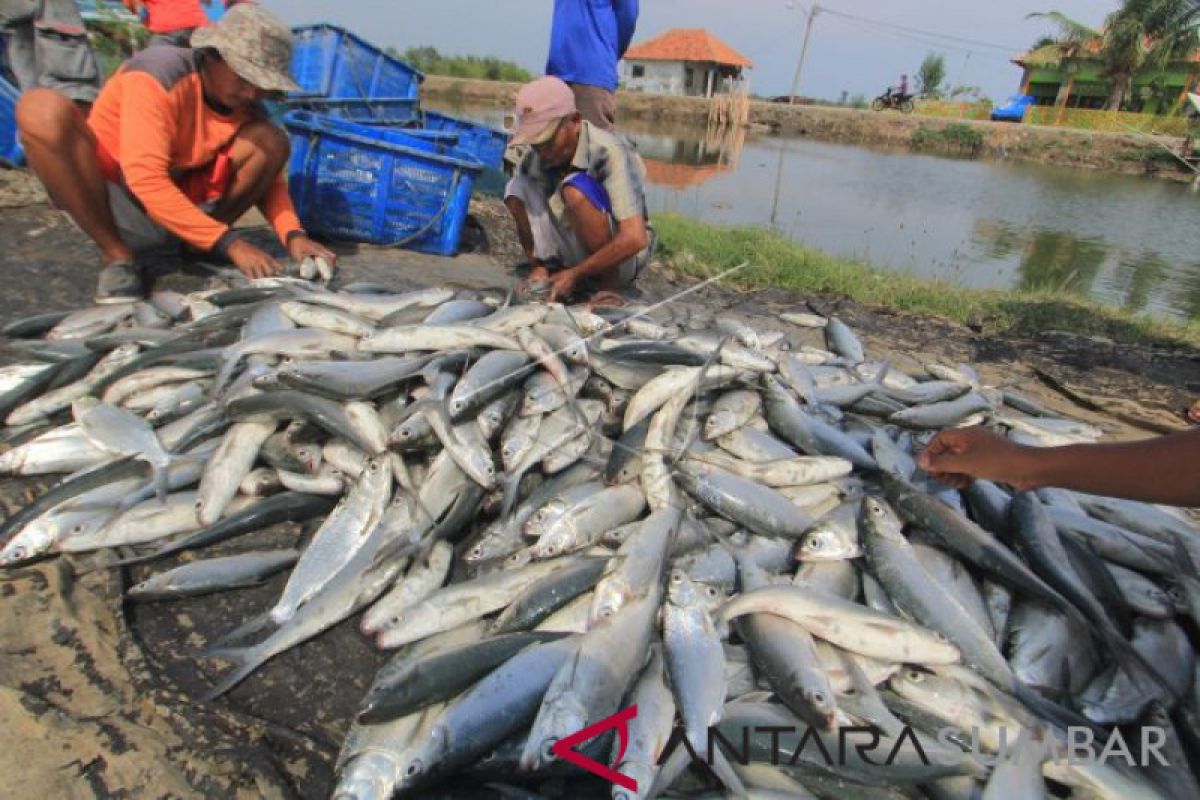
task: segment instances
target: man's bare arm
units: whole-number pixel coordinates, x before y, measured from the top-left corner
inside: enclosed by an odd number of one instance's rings
[[[942,431],[918,457],[918,464],[930,474],[960,485],[972,478],[981,478],[1011,485],[1019,489],[1053,486],[1102,495],[1188,507],[1200,506],[1200,431],[1193,431],[1134,442],[1040,448],[1021,446],[980,427]]]

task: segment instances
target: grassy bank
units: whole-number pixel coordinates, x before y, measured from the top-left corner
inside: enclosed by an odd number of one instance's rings
[[[804,294],[839,297],[909,313],[936,316],[960,322],[989,334],[1023,337],[1054,330],[1109,337],[1117,342],[1158,345],[1197,344],[1200,340],[1200,322],[1175,324],[1129,313],[1066,293],[987,290],[974,290],[879,269],[863,263],[841,259],[801,246],[773,232],[754,228],[721,228],[671,215],[655,217],[662,257],[676,270],[695,277],[707,277],[747,261],[750,266],[730,278],[728,283],[745,289],[776,288]]]

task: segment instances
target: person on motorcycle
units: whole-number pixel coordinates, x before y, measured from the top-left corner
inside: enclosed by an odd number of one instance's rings
[[[907,74],[902,74],[898,87],[889,87],[888,92],[888,99],[893,99],[898,101],[904,98],[908,93],[908,78]]]

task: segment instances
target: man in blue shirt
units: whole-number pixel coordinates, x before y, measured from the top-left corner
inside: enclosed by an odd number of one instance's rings
[[[634,34],[639,8],[638,0],[555,0],[547,74],[559,78],[570,85],[575,94],[577,108],[585,120],[605,130],[611,130],[615,123],[615,93],[618,83],[617,63],[628,48]]]

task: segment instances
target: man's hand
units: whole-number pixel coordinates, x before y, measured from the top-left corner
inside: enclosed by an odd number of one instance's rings
[[[306,258],[322,258],[332,267],[336,266],[337,256],[329,249],[304,235],[293,236],[287,246],[289,256],[293,262],[299,263]]]
[[[934,478],[956,488],[963,488],[974,478],[981,478],[1011,485],[1018,490],[1027,490],[1036,487],[1032,467],[1037,455],[1029,449],[980,427],[960,429],[947,429],[939,433],[917,457],[917,464]]]
[[[551,303],[558,302],[564,302],[574,293],[579,279],[579,275],[575,268],[561,270],[549,277],[550,285],[550,290],[547,301]]]
[[[242,239],[236,239],[229,247],[227,252],[228,256],[235,266],[248,277],[253,279],[269,277],[279,274],[282,269],[280,264],[266,252]]]

